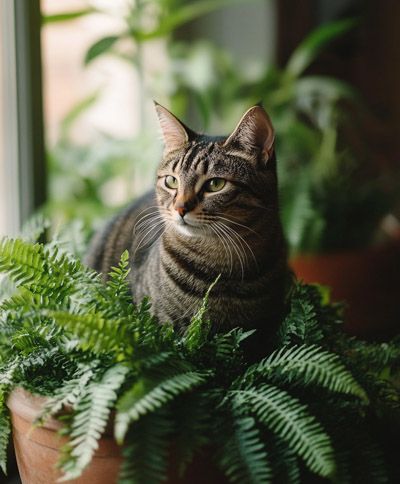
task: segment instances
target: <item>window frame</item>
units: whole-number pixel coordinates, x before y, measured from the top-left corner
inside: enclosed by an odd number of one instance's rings
[[[0,14],[2,77],[2,135],[3,175],[4,179],[3,210],[5,209],[5,230],[7,234],[14,234],[18,232],[23,222],[39,207],[46,201],[46,163],[44,137],[41,48],[40,37],[41,25],[40,0],[1,0]]]

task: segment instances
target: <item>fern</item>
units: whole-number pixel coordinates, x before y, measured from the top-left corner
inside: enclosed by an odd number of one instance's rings
[[[186,331],[183,342],[186,348],[190,351],[194,351],[198,350],[207,342],[211,328],[211,324],[210,320],[205,318],[207,312],[209,296],[211,291],[218,282],[221,276],[218,276],[216,280],[211,284],[207,291],[199,309],[193,317]]]
[[[114,320],[105,318],[102,314],[97,313],[77,314],[72,314],[69,312],[53,312],[45,312],[44,314],[51,317],[57,325],[70,332],[79,339],[81,347],[85,350],[89,350],[95,353],[116,352],[123,351],[122,347],[126,341],[126,334],[127,326],[123,320],[119,319]]]
[[[248,390],[237,390],[232,393],[234,408],[239,412],[244,404],[248,406],[251,413],[270,430],[286,442],[290,449],[303,459],[311,471],[324,477],[332,476],[335,468],[334,455],[330,439],[321,425],[309,412],[306,406],[283,390],[272,385],[263,385],[258,388],[252,388]]]
[[[222,469],[228,478],[230,482],[241,484],[262,484],[271,482],[272,476],[272,471],[266,449],[255,421],[253,417],[236,417],[234,420],[233,431],[222,450],[219,459],[219,464]]]
[[[76,478],[80,476],[83,470],[89,463],[94,453],[98,447],[98,442],[106,427],[109,419],[110,412],[117,398],[117,392],[123,383],[129,368],[122,365],[118,365],[109,369],[100,380],[89,383],[83,396],[78,400],[72,420],[71,426],[68,430],[70,441],[65,451],[66,453],[62,459],[61,468],[64,473],[63,481]]]
[[[4,403],[5,397],[0,386],[0,389],[0,442],[0,468],[6,475],[7,459],[7,453],[9,437],[11,433],[11,429],[10,420],[4,408]]]
[[[282,381],[290,383],[295,382],[301,385],[308,385],[312,384],[336,392],[351,394],[365,400],[367,399],[365,392],[351,374],[342,363],[337,355],[333,354],[313,345],[309,346],[303,344],[302,346],[284,347],[274,352],[268,357],[248,369],[246,374],[246,378],[256,377],[260,375],[272,381]]]
[[[216,455],[220,467],[232,482],[284,482],[297,484],[305,471],[338,480],[342,484],[361,478],[385,483],[384,459],[390,450],[384,440],[385,431],[396,425],[400,414],[400,394],[398,388],[400,353],[397,339],[387,343],[366,343],[339,333],[340,308],[329,303],[329,293],[320,287],[296,283],[287,295],[288,313],[279,331],[275,349],[268,352],[262,360],[250,365],[243,350],[243,340],[258,336],[239,327],[226,332],[214,332],[207,316],[207,300],[214,285],[210,287],[200,308],[185,333],[169,324],[160,324],[152,314],[150,302],[146,297],[138,306],[132,302],[129,287],[129,256],[126,251],[105,282],[56,242],[46,246],[21,240],[4,239],[0,243],[0,267],[16,285],[0,304],[0,459],[2,467],[10,428],[4,401],[9,392],[19,386],[48,397],[48,402],[35,425],[41,425],[50,415],[62,418],[69,441],[61,463],[66,478],[77,477],[90,461],[115,408],[115,436],[120,444],[123,440],[125,457],[119,480],[126,484],[157,483],[172,477],[167,463],[173,451],[179,476],[183,476],[197,453]],[[375,430],[378,421],[383,430],[364,437],[371,425]],[[387,458],[388,462],[397,463],[396,458]]]
[[[128,429],[129,423],[139,420],[141,416],[145,415],[152,412],[168,403],[179,395],[192,389],[204,383],[207,380],[208,374],[199,372],[189,371],[168,377],[160,382],[153,383],[152,381],[143,379],[135,384],[128,392],[124,394],[118,403],[118,409],[116,417],[115,431],[115,435],[118,441],[122,442]]]
[[[67,382],[59,388],[51,398],[49,398],[41,413],[36,419],[35,424],[40,426],[48,417],[56,415],[65,407],[70,407],[75,408],[77,403],[81,400],[82,396],[86,390],[86,387],[95,374],[95,368],[99,365],[99,361],[95,360],[88,364],[81,364],[70,380],[67,380]]]
[[[156,484],[163,482],[167,479],[168,459],[170,444],[170,439],[173,432],[172,420],[170,412],[165,408],[161,408],[156,410],[153,414],[144,416],[131,427],[128,437],[128,442],[123,451],[124,460],[121,469],[118,481],[119,484]]]
[[[212,396],[205,392],[195,394],[193,393],[186,394],[177,399],[172,409],[176,417],[176,438],[174,441],[174,452],[176,456],[177,468],[177,475],[182,479],[188,466],[192,461],[196,453],[206,446],[210,444],[213,425],[210,413],[210,404],[213,400]]]

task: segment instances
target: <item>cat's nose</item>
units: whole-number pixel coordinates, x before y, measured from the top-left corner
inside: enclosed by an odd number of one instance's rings
[[[183,218],[188,211],[188,209],[183,205],[178,205],[180,206],[176,206],[175,208],[179,215]]]

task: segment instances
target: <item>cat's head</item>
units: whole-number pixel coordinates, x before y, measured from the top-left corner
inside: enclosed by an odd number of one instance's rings
[[[233,132],[228,137],[211,137],[197,134],[187,127],[165,108],[156,103],[156,108],[161,128],[164,144],[164,154],[158,169],[156,191],[161,213],[169,226],[186,236],[208,236],[217,235],[223,225],[236,224],[236,230],[240,225],[251,226],[255,218],[264,217],[277,212],[277,186],[274,147],[274,131],[270,120],[264,108],[258,105],[249,109],[242,117]]]

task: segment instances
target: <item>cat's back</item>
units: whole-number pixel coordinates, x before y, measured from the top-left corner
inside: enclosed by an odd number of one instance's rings
[[[85,260],[85,262],[88,266],[105,275],[110,272],[111,267],[116,266],[120,259],[121,254],[126,250],[131,250],[135,240],[135,236],[143,232],[146,220],[150,220],[154,213],[157,213],[157,207],[154,190],[151,190],[136,200],[115,216],[100,230],[96,233],[91,242]],[[150,243],[152,234],[150,233],[146,241],[146,245]],[[141,223],[142,227],[138,227]]]

